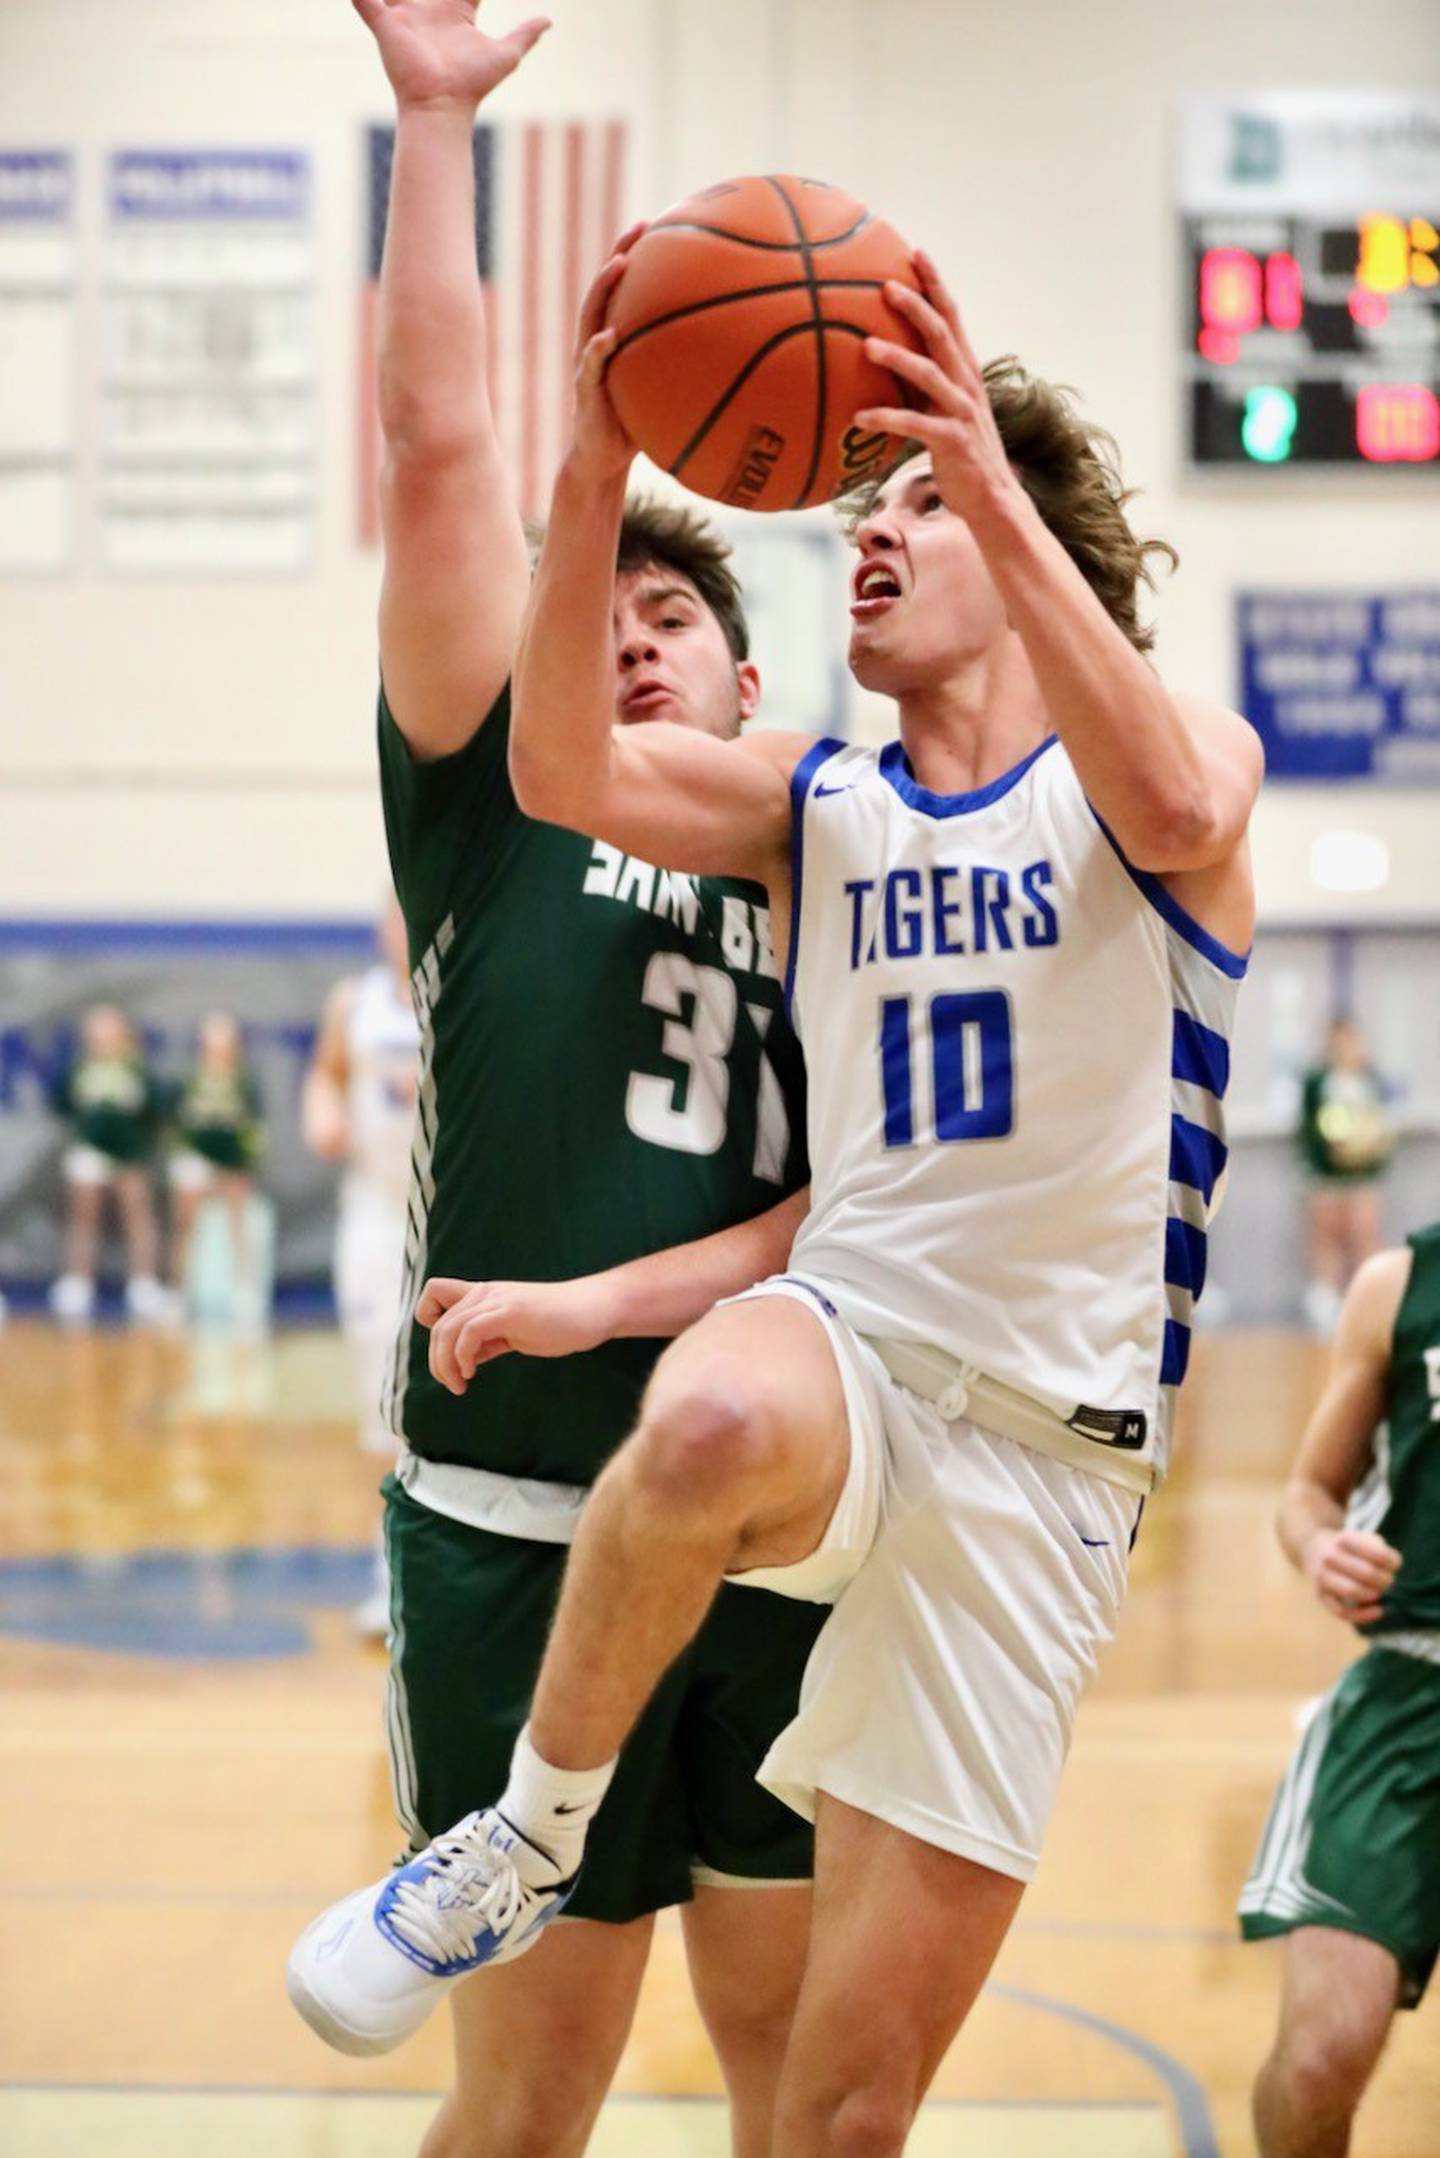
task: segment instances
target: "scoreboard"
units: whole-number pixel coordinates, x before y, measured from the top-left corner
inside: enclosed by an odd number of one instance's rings
[[[1440,470],[1440,101],[1293,92],[1241,103],[1197,101],[1187,110],[1181,210],[1185,280],[1184,419],[1188,459],[1198,468],[1305,466]]]

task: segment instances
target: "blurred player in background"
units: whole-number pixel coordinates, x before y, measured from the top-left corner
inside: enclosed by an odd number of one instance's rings
[[[487,393],[486,326],[476,264],[473,135],[476,106],[523,58],[543,24],[487,39],[464,0],[357,0],[397,95],[398,119],[380,298],[381,420],[386,443],[379,747],[387,836],[407,926],[423,1048],[406,1318],[393,1371],[392,1426],[406,1443],[386,1500],[395,1612],[388,1721],[398,1810],[416,1849],[496,1783],[524,1722],[570,1540],[590,1485],[624,1435],[664,1336],[783,1261],[804,1206],[803,1067],[784,1015],[764,893],[746,882],[683,879],[523,815],[508,775],[510,669],[531,581],[525,537]],[[630,2029],[658,1909],[682,1905],[687,1963],[730,2095],[736,2151],[767,2158],[774,2098],[809,1923],[810,1829],[754,1781],[759,1758],[793,1711],[820,1611],[728,1589],[626,1749],[571,1916],[526,1963],[485,1973],[453,1990],[457,2083],[424,2143],[426,2158],[579,2158]],[[696,517],[652,505],[632,511],[620,544],[623,589],[612,621],[607,590],[602,674],[608,715],[641,734],[661,710],[683,734],[734,736],[760,692],[727,549]],[[433,1353],[424,1322],[497,1277],[543,1282],[597,1274],[601,1300],[562,1360],[492,1355],[484,1331],[463,1363]],[[348,1899],[303,1935],[291,1959],[291,1998],[330,2044],[361,2053],[396,2042],[349,1965],[388,1881]],[[418,1914],[422,1932],[450,1926],[443,1894]],[[440,1302],[415,1311],[426,1274]]]
[[[415,1115],[419,1037],[409,986],[404,919],[397,900],[389,899],[378,927],[382,958],[364,974],[337,983],[327,1003],[302,1095],[302,1126],[307,1145],[324,1160],[342,1164],[333,1270],[338,1317],[353,1351],[360,1408],[360,1443],[370,1453],[393,1460],[397,1447],[380,1402],[385,1366],[399,1317],[404,1263],[412,1133]],[[381,1544],[373,1590],[355,1612],[356,1628],[369,1638],[382,1638],[389,1622],[389,1576]]]
[[[1373,1064],[1363,1035],[1353,1019],[1339,1016],[1331,1023],[1323,1059],[1303,1076],[1298,1140],[1307,1177],[1307,1254],[1309,1279],[1305,1299],[1305,1316],[1317,1332],[1332,1332],[1346,1285],[1359,1267],[1378,1250],[1381,1237],[1381,1181],[1395,1141],[1384,1080]]]
[[[1305,1434],[1278,1512],[1279,1540],[1326,1610],[1367,1638],[1367,1650],[1319,1704],[1280,1786],[1239,1906],[1245,1939],[1288,1936],[1279,2033],[1255,2086],[1255,2118],[1262,2158],[1344,2158],[1355,2112],[1377,2063],[1396,2010],[1418,2005],[1440,1949],[1440,1224],[1365,1263],[1344,1299],[1328,1382]]]
[[[255,1285],[259,1257],[252,1247],[250,1209],[255,1169],[265,1148],[263,1106],[257,1082],[247,1063],[242,1028],[233,1014],[216,1011],[205,1016],[198,1027],[196,1063],[177,1091],[171,1120],[175,1142],[168,1169],[172,1195],[171,1277],[177,1301],[185,1296],[193,1236],[200,1208],[209,1197],[218,1196],[226,1206],[231,1247],[231,1280],[238,1300]]]
[[[114,1194],[127,1250],[126,1304],[129,1315],[143,1321],[161,1317],[167,1301],[159,1276],[159,1245],[150,1174],[163,1114],[163,1096],[132,1023],[114,1005],[93,1007],[82,1018],[78,1051],[52,1094],[52,1107],[69,1122],[71,1135],[63,1163],[67,1200],[65,1270],[50,1292],[52,1309],[64,1322],[83,1322],[92,1315],[105,1196]]]

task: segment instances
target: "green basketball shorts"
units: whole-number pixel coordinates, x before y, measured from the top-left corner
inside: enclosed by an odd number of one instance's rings
[[[1243,1937],[1267,1938],[1308,1926],[1324,1926],[1363,1935],[1391,1951],[1401,1968],[1401,2006],[1414,2008],[1425,1991],[1440,1945],[1440,1666],[1378,1645],[1351,1666],[1323,1701],[1303,1736],[1277,1793],[1254,1863],[1238,1904]]]
[[[829,1610],[758,1590],[723,1586],[701,1633],[665,1677],[628,1743],[588,1838],[585,1866],[566,1915],[620,1923],[690,1899],[696,1877],[755,1883],[810,1880],[813,1842],[810,1825],[755,1782],[755,1770],[780,1731],[795,1716],[804,1664]],[[501,1536],[452,1520],[418,1504],[390,1477],[385,1484],[387,1546],[392,1580],[392,1641],[386,1719],[397,1813],[414,1850],[473,1810],[494,1802],[506,1785],[511,1751],[528,1712],[567,1556],[566,1547]]]

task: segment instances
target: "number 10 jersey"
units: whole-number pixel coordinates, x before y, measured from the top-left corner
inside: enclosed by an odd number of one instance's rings
[[[917,784],[898,741],[879,751],[822,741],[804,757],[793,779],[793,919],[786,988],[811,1077],[809,1127],[814,1202],[791,1261],[862,1335],[930,1347],[1030,1398],[1093,1447],[1095,1473],[1143,1487],[1164,1469],[1173,1397],[1187,1367],[1193,1306],[1205,1281],[1207,1230],[1225,1172],[1224,1103],[1235,995],[1246,965],[1190,918],[1155,877],[1130,867],[1087,801],[1063,746],[1053,736],[1010,772],[974,793],[940,797]]]

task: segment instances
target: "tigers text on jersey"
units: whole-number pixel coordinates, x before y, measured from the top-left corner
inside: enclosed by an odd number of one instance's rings
[[[1186,1370],[1193,1305],[1204,1282],[1208,1224],[1226,1161],[1223,1115],[1235,994],[1246,964],[1191,920],[1153,876],[1131,869],[1090,806],[1064,749],[1053,736],[1003,777],[972,793],[940,797],[917,784],[898,741],[879,751],[822,740],[793,775],[793,922],[786,988],[810,1073],[809,1134],[814,1199],[790,1267],[822,1288],[857,1332],[884,1340],[926,1344],[1039,1403],[1094,1445],[1094,1471],[1144,1483],[1164,1469],[1172,1397]]]
[[[419,1029],[407,989],[388,965],[378,964],[353,981],[345,1015],[345,1040],[349,1077],[347,1093],[350,1139],[344,1183],[377,1193],[403,1208],[409,1184],[412,1130],[414,1124],[419,1052]]]

